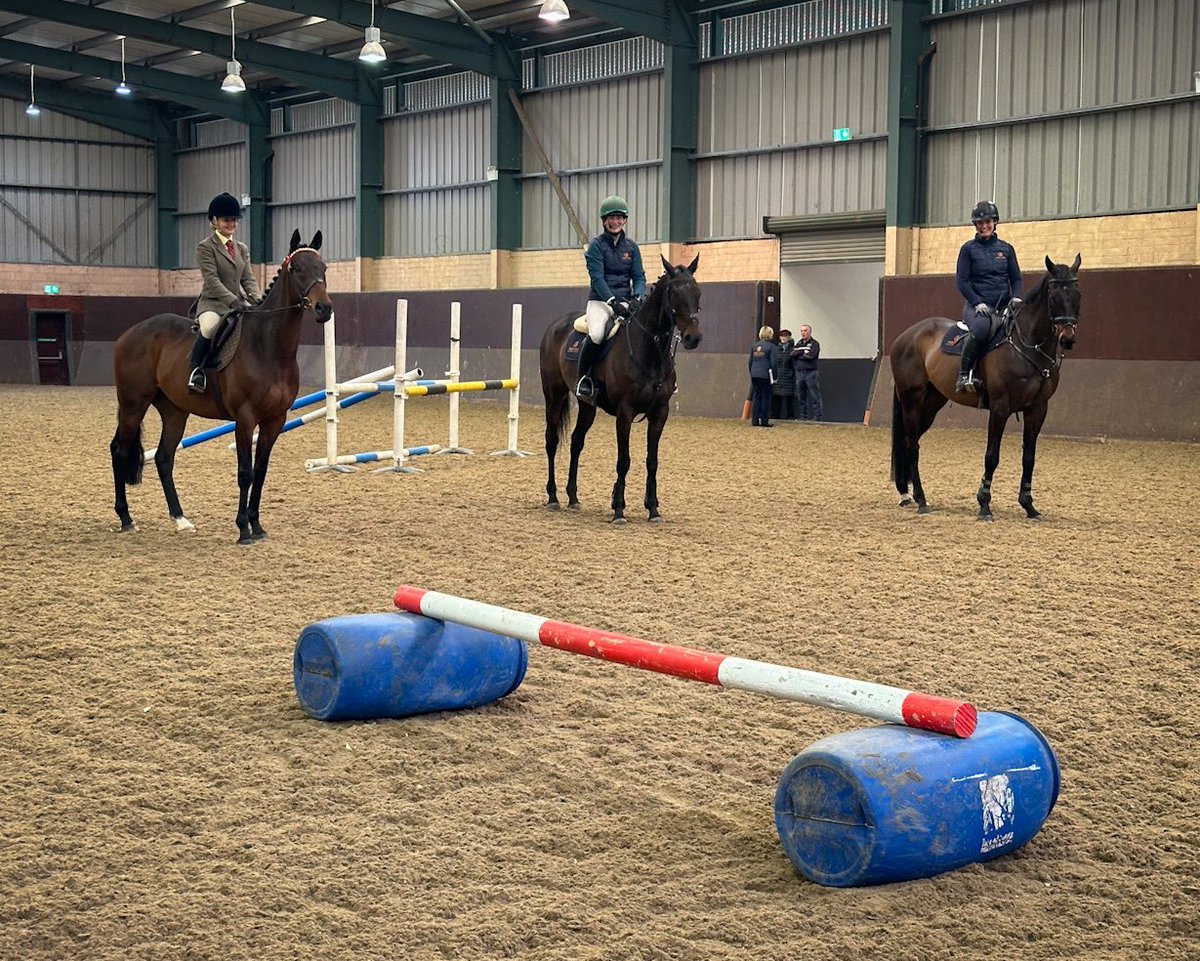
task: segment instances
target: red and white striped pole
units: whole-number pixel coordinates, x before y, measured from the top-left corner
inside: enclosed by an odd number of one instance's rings
[[[553,620],[523,612],[411,586],[398,586],[394,596],[395,605],[403,610],[574,653],[624,664],[637,668],[734,689],[742,689],[849,712],[889,722],[965,738],[975,730],[978,712],[970,703],[778,665],[657,643],[621,634]]]

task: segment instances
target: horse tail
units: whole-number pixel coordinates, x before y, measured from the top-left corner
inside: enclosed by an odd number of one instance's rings
[[[558,434],[560,442],[564,441],[568,435],[570,426],[570,413],[569,394],[564,394],[557,406]]]
[[[131,441],[123,443],[121,437],[121,430],[119,426],[112,443],[114,469],[119,473],[126,485],[139,485],[142,479],[144,463],[144,450],[142,442],[142,429],[140,423]]]
[[[893,396],[892,439],[892,446],[891,455],[893,479],[897,489],[902,493],[907,492],[911,479],[911,466],[905,434],[902,409],[898,393],[894,391]]]

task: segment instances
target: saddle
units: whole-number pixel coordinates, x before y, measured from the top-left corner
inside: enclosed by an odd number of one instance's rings
[[[1002,343],[1007,339],[1007,322],[1010,316],[1010,312],[1006,309],[1001,312],[993,314],[988,336],[977,356],[977,360]],[[961,356],[964,342],[969,333],[969,328],[960,320],[951,325],[943,336],[940,346],[942,352],[949,355]]]
[[[578,327],[568,333],[563,350],[563,355],[566,361],[573,364],[578,364],[579,355],[583,341],[588,336],[586,324],[581,331]],[[613,333],[608,333],[603,341],[597,346],[593,361],[593,373],[600,362],[607,356],[613,345]],[[599,383],[599,379],[593,374],[593,378]],[[614,332],[619,325],[613,325]]]
[[[601,343],[602,346],[612,339],[616,334],[620,327],[623,319],[615,315],[610,320],[606,326],[605,335]],[[588,334],[588,329],[586,319],[586,315],[580,315],[573,321],[573,330],[581,333]]]
[[[220,371],[226,368],[236,354],[240,342],[241,322],[241,311],[232,311],[224,316],[215,335],[204,366],[206,370]],[[199,326],[193,322],[191,331],[194,335],[199,333]]]

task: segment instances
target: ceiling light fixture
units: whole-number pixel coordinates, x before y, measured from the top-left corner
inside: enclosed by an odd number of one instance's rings
[[[564,0],[546,0],[542,4],[538,15],[540,19],[556,23],[570,18],[570,12]]]
[[[371,0],[371,19],[370,24],[365,30],[365,41],[359,53],[359,60],[368,63],[377,63],[385,61],[388,57],[380,41],[380,30],[374,25],[375,1]]]
[[[40,109],[36,103],[34,89],[34,65],[30,63],[30,100],[25,111],[29,117],[37,117],[40,113]]]
[[[227,65],[227,74],[222,82],[221,89],[226,92],[244,92],[247,87],[241,76],[241,64],[237,61],[235,48],[236,42],[236,29],[234,17],[234,8],[230,6],[231,26],[231,59]]]
[[[115,88],[115,92],[120,95],[128,95],[132,93],[131,88],[127,85],[125,75],[125,37],[121,37],[121,78],[120,82]]]

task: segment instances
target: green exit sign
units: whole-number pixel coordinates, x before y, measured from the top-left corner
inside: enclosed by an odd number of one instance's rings
[[[835,128],[832,132],[832,138],[835,142],[848,141],[851,139],[851,128]]]
[[[47,295],[58,295],[60,292],[60,287],[56,284],[45,284],[42,291]]]

